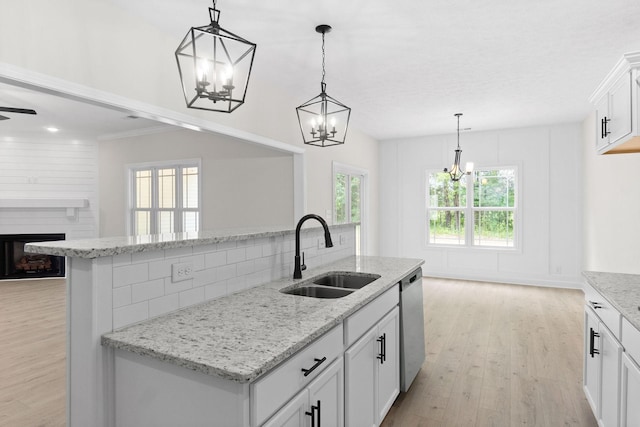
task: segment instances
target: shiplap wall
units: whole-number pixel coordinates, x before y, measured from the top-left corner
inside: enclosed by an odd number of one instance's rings
[[[0,208],[0,234],[59,233],[65,233],[67,239],[90,238],[98,236],[98,147],[96,142],[55,139],[37,140],[12,138],[0,136],[0,199],[88,199],[89,207],[77,209],[75,216],[68,216],[66,210],[61,208]]]

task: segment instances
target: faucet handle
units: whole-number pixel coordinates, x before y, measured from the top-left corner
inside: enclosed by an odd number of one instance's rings
[[[306,270],[307,266],[305,264],[304,256],[304,252],[302,252],[302,257],[301,268],[300,266],[301,270],[302,271]]]

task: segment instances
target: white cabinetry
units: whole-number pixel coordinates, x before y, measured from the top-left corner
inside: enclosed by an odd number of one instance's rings
[[[623,339],[622,343],[625,348],[625,352],[622,356],[621,391],[621,398],[620,427],[629,427],[640,426],[640,331],[633,326],[627,319],[623,319],[622,326],[622,335]]]
[[[585,292],[586,302],[585,306],[584,357],[584,367],[583,384],[586,396],[598,421],[600,427],[615,427],[619,426],[620,406],[620,384],[623,347],[619,340],[621,333],[621,315],[613,306],[588,285],[585,285]]]
[[[381,313],[388,313],[371,328],[345,352],[345,422],[348,427],[371,426],[378,426],[383,420],[399,393],[399,325],[398,290],[396,286],[378,299],[380,308],[384,307],[383,311],[370,311],[363,309],[347,320],[346,326],[347,336],[351,326],[361,323],[360,319],[374,317],[378,319]]]
[[[640,152],[640,137],[638,115],[638,108],[640,101],[638,94],[638,81],[640,65],[640,52],[625,55],[598,87],[590,99],[595,108],[596,124],[596,151],[601,154]]]
[[[343,375],[343,359],[341,357],[328,367],[312,382],[289,402],[268,421],[264,425],[264,427],[311,427],[315,426],[342,427],[344,423],[344,405],[343,390],[344,386]]]

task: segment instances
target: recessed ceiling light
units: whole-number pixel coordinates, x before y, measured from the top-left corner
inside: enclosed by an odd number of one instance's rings
[[[46,127],[45,129],[50,132],[53,133],[55,133],[59,131],[59,129],[55,127]]]

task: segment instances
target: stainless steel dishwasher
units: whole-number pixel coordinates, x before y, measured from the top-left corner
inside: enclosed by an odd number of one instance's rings
[[[424,324],[422,278],[422,270],[419,268],[401,280],[400,285],[400,391],[405,392],[408,390],[420,369],[425,359],[425,347]]]

